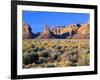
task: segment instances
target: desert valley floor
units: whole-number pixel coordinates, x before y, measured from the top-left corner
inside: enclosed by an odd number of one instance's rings
[[[32,68],[42,68],[57,67],[62,67],[77,66],[88,66],[89,64],[90,52],[89,39],[23,39],[23,54],[22,52],[23,56],[23,68],[27,68],[25,69]]]

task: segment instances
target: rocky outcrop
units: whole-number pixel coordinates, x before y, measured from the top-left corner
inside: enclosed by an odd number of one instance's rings
[[[37,34],[32,33],[31,28],[28,24],[23,23],[23,39],[35,39],[33,38],[40,39],[89,39],[90,35],[89,37],[90,33],[90,30],[89,32],[90,28],[90,25],[88,24],[77,24],[66,26],[59,26],[61,27],[57,26],[59,27],[49,28],[45,23],[43,32],[35,33]]]
[[[88,24],[82,24],[81,26],[77,31],[78,34],[89,34],[90,32],[89,33],[90,27],[90,25]]]
[[[74,35],[73,38],[78,39],[89,39],[90,37],[90,25],[88,24],[82,24],[80,28],[77,30],[77,34]]]
[[[23,35],[23,39],[31,39],[36,37],[36,36],[33,32],[32,34],[32,29],[31,28],[28,24],[24,23],[22,25],[23,31],[22,29]]]
[[[67,26],[58,28],[50,29],[50,31],[54,33],[56,35],[61,35],[65,33],[69,33],[70,35],[74,34],[72,32],[76,33],[78,28],[76,25],[69,25],[71,26]]]
[[[44,30],[40,35],[40,36],[36,38],[40,39],[50,39],[54,37],[54,35],[48,28],[46,24],[45,23]]]

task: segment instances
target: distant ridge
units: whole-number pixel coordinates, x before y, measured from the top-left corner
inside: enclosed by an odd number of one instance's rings
[[[77,24],[66,26],[58,26],[53,28],[49,28],[47,24],[44,25],[44,28],[43,32],[39,33],[36,34],[32,33],[31,28],[28,24],[24,23],[23,23],[22,27],[23,25],[23,39],[89,39],[90,31],[89,32],[90,28],[90,27],[89,23],[83,24]]]

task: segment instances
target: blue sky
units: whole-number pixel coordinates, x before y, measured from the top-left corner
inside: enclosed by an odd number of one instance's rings
[[[32,32],[37,33],[38,32],[42,32],[44,27],[44,24],[47,24],[49,26],[60,26],[58,25],[66,26],[72,24],[83,24],[88,22],[90,18],[89,19],[89,14],[83,13],[69,13],[55,12],[42,12],[28,11],[23,11],[22,16],[22,22],[24,22],[30,25],[32,29]]]

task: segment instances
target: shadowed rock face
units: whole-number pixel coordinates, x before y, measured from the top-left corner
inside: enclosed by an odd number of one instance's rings
[[[89,39],[89,35],[90,31],[89,33],[90,27],[90,25],[88,24],[82,24],[70,25],[66,27],[67,26],[62,27],[48,28],[48,27],[46,24],[44,27],[44,31],[40,33],[34,34],[33,32],[32,34],[31,27],[27,24],[23,23],[23,39],[31,39],[35,38],[38,39]]]
[[[32,29],[31,28],[28,24],[24,23],[22,24],[23,32],[23,39],[31,39],[36,37],[36,36],[33,32],[32,34]]]

